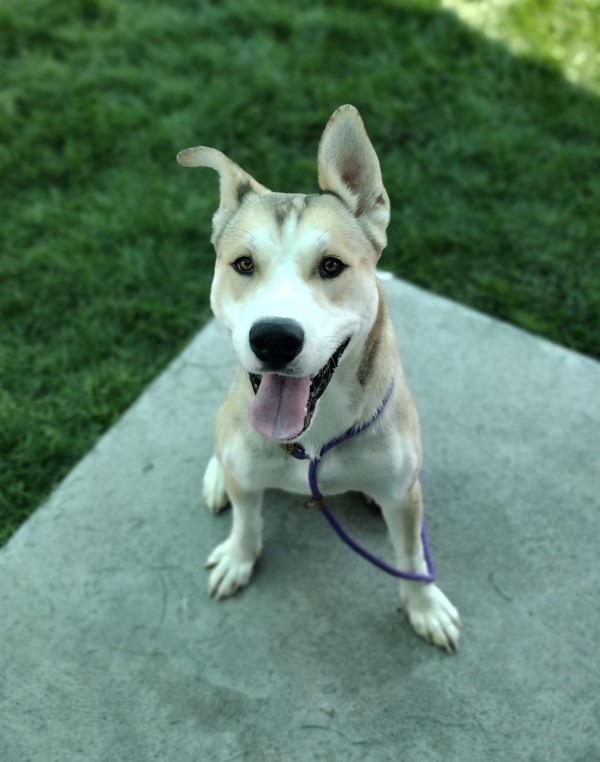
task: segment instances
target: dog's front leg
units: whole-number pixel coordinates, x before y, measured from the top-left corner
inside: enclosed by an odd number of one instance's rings
[[[400,580],[400,599],[417,634],[438,646],[450,651],[457,651],[461,625],[458,612],[441,590],[434,584],[407,580]],[[403,500],[398,504],[397,499],[381,499],[380,504],[394,546],[398,568],[418,574],[428,574],[421,537],[421,527],[423,511],[420,483],[417,479],[408,490]]]
[[[229,472],[225,471],[225,487],[231,502],[233,514],[233,522],[229,538],[216,547],[207,560],[206,567],[211,569],[209,580],[209,593],[218,599],[230,596],[249,583],[256,560],[262,550],[262,519],[261,514],[263,495],[263,490],[249,491],[241,487]]]

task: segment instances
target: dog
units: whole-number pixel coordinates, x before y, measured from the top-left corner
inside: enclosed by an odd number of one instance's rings
[[[381,413],[364,431],[328,452],[319,464],[319,486],[324,496],[359,490],[380,506],[392,541],[398,568],[425,575],[427,568],[421,534],[423,508],[419,476],[422,459],[418,415],[402,371],[395,335],[375,266],[387,242],[386,231],[390,217],[390,202],[382,180],[379,162],[358,111],[348,104],[335,111],[324,129],[317,152],[319,194],[271,192],[221,152],[204,146],[180,151],[177,161],[185,167],[209,167],[220,174],[220,204],[213,217],[212,241],[217,255],[210,299],[212,311],[231,337],[238,362],[229,392],[215,419],[215,451],[204,474],[203,495],[210,510],[217,513],[231,502],[233,518],[230,535],[208,558],[210,594],[221,600],[247,585],[262,547],[262,503],[265,488],[280,488],[299,494],[307,494],[307,464],[289,453],[298,446],[308,459],[318,459],[324,444]],[[434,583],[401,579],[400,600],[416,633],[447,651],[457,650],[461,626],[458,611]],[[379,409],[387,394],[385,409]]]

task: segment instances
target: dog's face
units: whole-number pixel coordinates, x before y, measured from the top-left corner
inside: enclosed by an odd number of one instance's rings
[[[215,272],[211,296],[211,305],[219,320],[231,333],[235,349],[242,364],[250,373],[278,372],[289,376],[314,376],[345,341],[359,335],[373,322],[377,301],[373,294],[373,275],[376,259],[356,221],[339,199],[331,195],[301,196],[278,194],[252,195],[247,197],[235,218],[228,224],[219,239]]]
[[[250,412],[250,422],[261,435],[278,440],[292,440],[309,427],[317,402],[344,354],[363,344],[376,318],[378,303],[374,269],[385,242],[385,232],[389,218],[389,202],[381,180],[379,163],[356,110],[348,106],[336,111],[325,130],[319,148],[318,166],[321,194],[311,195],[271,193],[217,150],[204,148],[190,149],[179,154],[180,163],[190,166],[210,166],[219,172],[221,180],[221,203],[213,219],[213,240],[217,256],[210,301],[214,314],[230,333],[239,360],[249,374],[257,396]]]

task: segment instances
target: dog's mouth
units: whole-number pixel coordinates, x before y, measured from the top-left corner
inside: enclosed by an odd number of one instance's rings
[[[311,422],[317,402],[328,386],[344,351],[349,343],[350,337],[342,343],[317,374],[313,377],[297,377],[274,374],[248,374],[256,396],[252,403],[249,415],[250,423],[257,432],[266,438],[279,441],[288,441],[296,438],[308,428]]]

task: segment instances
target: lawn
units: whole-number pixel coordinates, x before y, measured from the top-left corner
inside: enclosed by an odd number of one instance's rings
[[[379,155],[392,206],[391,236],[381,265],[403,278],[600,359],[600,63],[599,2],[543,0],[498,4],[460,0],[408,2],[385,0],[371,4],[268,0],[51,0],[1,0],[0,17],[0,543],[6,539],[209,317],[208,296],[211,274],[210,219],[217,202],[217,182],[212,173],[183,171],[174,161],[178,149],[201,143],[221,148],[265,184],[280,191],[316,190],[315,150],[326,119],[337,106],[348,101],[359,107]]]

